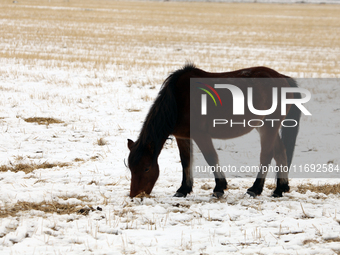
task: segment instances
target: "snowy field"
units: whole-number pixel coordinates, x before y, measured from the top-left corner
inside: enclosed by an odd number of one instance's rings
[[[136,139],[144,119],[165,78],[189,60],[201,68],[210,71],[229,71],[252,66],[264,65],[296,78],[340,78],[340,5],[298,5],[163,2],[67,1],[21,1],[3,0],[0,4],[0,204],[0,254],[287,254],[340,254],[340,179],[290,179],[291,191],[282,198],[271,198],[274,180],[267,180],[263,194],[254,199],[245,195],[246,189],[252,185],[253,179],[229,179],[229,188],[222,199],[211,198],[214,179],[195,179],[193,193],[184,198],[173,197],[181,182],[181,165],[175,140],[166,144],[159,158],[160,176],[150,197],[129,199],[130,172],[123,164],[128,155],[127,138]],[[339,164],[340,87],[310,86],[310,90],[315,97],[313,111],[324,117],[325,123],[303,117],[293,162],[319,159],[324,163]],[[237,161],[234,151],[239,151],[241,163],[258,162],[259,153],[257,133],[252,133],[247,137],[229,141],[231,159]],[[332,115],[332,120],[328,123],[326,117]]]

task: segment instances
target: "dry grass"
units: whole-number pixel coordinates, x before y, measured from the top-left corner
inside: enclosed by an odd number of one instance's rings
[[[307,239],[303,241],[303,245],[312,244],[319,243],[319,241],[314,239]]]
[[[102,84],[99,82],[87,82],[85,83],[81,83],[80,82],[79,87],[83,88],[94,87],[102,87]]]
[[[272,183],[267,184],[265,185],[267,189],[274,190],[276,188],[276,184]]]
[[[155,99],[151,97],[150,96],[146,94],[142,96],[141,99],[147,102],[149,101],[153,101]]]
[[[38,123],[40,125],[45,125],[56,124],[65,123],[62,121],[54,118],[44,117],[33,117],[24,119],[26,122],[31,123]]]
[[[90,157],[90,160],[94,161],[99,159],[99,156],[95,155],[95,156]]]
[[[33,163],[29,164],[18,164],[9,166],[5,165],[0,166],[0,172],[4,172],[11,171],[16,173],[17,172],[22,171],[26,174],[30,173],[35,170],[38,169],[46,169],[56,167],[64,167],[69,166],[69,163],[46,163],[38,164]]]
[[[206,183],[204,183],[201,187],[201,189],[205,190],[209,190],[212,189],[212,186]]]
[[[309,183],[305,184],[302,184],[297,186],[297,192],[304,194],[308,191],[314,192],[317,193],[322,193],[326,195],[333,194],[340,194],[340,184],[332,184],[316,185]],[[276,188],[276,184],[272,183],[270,183],[265,185],[267,189],[273,190]]]
[[[92,185],[93,184],[98,185],[98,181],[95,181],[93,180],[86,185]]]
[[[307,184],[302,184],[297,187],[297,191],[300,193],[304,194],[308,191],[309,191],[317,193],[322,193],[326,195],[333,194],[340,194],[340,184],[332,184],[316,185],[309,183]]]
[[[84,215],[88,215],[89,211],[95,211],[90,205],[91,200],[85,195],[78,195],[74,197],[64,196],[61,195],[57,198],[64,200],[65,203],[54,202],[50,201],[34,202],[18,201],[13,205],[7,206],[9,205],[3,206],[5,207],[0,208],[0,218],[4,218],[10,216],[16,216],[20,213],[28,211],[35,210],[40,211],[46,213],[56,213],[60,215],[67,214],[76,213]],[[72,198],[76,198],[75,199],[79,200],[78,205],[73,203],[68,205],[67,200]],[[101,208],[97,207],[97,210],[101,210]]]
[[[130,71],[137,70],[147,70],[153,67],[167,67],[170,71],[177,67],[188,59],[198,63],[200,67],[215,71],[236,69],[244,67],[244,62],[248,65],[270,65],[282,72],[326,73],[339,75],[340,41],[339,15],[340,5],[297,5],[178,2],[143,2],[91,0],[53,1],[22,0],[17,4],[13,4],[11,0],[3,0],[0,5],[2,10],[0,18],[7,21],[1,25],[0,40],[6,44],[6,50],[0,50],[0,58],[12,60],[23,65],[43,65],[49,67],[82,68],[90,68],[97,71],[104,70],[113,66],[120,70]],[[126,85],[147,85],[149,81],[142,81],[132,76]],[[80,87],[100,87],[101,83],[84,84]],[[8,75],[6,71],[3,75]]]
[[[10,207],[7,207],[0,210],[0,218],[5,218],[11,216],[13,217],[22,212],[34,210],[41,211],[45,213],[56,213],[60,215],[66,214],[77,213],[87,215],[88,211],[84,209],[81,209],[80,206],[85,206],[81,204],[77,205],[60,203],[56,202],[48,202],[44,201],[39,203],[33,202],[18,201],[16,204]]]
[[[141,199],[146,198],[154,198],[154,196],[147,194],[144,192],[141,193],[134,197],[137,198],[143,198]]]
[[[85,160],[81,158],[76,158],[72,161],[77,162],[84,162]]]
[[[335,237],[331,238],[325,238],[324,241],[327,242],[340,242],[340,237]]]
[[[97,143],[99,146],[103,146],[107,144],[107,141],[103,138],[99,138],[101,139],[97,139]]]
[[[127,111],[130,112],[139,112],[142,110],[138,108],[128,108]]]

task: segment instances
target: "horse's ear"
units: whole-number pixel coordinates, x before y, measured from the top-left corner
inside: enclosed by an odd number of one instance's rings
[[[127,145],[129,149],[130,150],[131,150],[134,144],[134,142],[132,140],[128,139],[127,138],[128,142]]]

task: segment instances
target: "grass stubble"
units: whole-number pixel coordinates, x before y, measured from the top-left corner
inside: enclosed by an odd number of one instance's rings
[[[0,40],[7,45],[0,52],[0,58],[7,59],[25,65],[41,65],[46,67],[71,68],[90,68],[97,71],[101,71],[113,68],[126,71],[156,69],[161,67],[171,71],[180,66],[187,60],[193,61],[203,68],[213,71],[224,71],[247,67],[243,63],[251,65],[268,65],[284,73],[290,72],[301,73],[311,77],[314,73],[336,75],[340,74],[339,60],[340,56],[340,18],[338,5],[307,5],[303,4],[287,5],[272,4],[168,2],[98,1],[89,0],[81,1],[20,1],[16,4],[8,0],[0,4],[1,11],[0,18],[7,21],[1,25]],[[0,74],[9,75],[4,69]],[[107,76],[107,80],[115,78]]]

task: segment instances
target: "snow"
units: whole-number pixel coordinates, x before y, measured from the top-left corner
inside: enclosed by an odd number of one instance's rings
[[[271,198],[271,190],[265,188],[262,195],[252,199],[244,193],[252,184],[253,178],[228,179],[230,188],[220,200],[211,197],[212,189],[200,188],[204,186],[214,187],[214,179],[195,178],[193,193],[184,198],[173,197],[181,182],[181,168],[175,140],[166,144],[159,158],[161,174],[149,198],[129,198],[130,173],[123,164],[128,155],[127,138],[136,139],[144,119],[161,86],[160,82],[140,86],[140,80],[163,81],[174,68],[160,65],[150,68],[134,69],[132,75],[115,63],[103,70],[94,70],[88,66],[68,68],[56,65],[46,66],[43,61],[38,61],[33,65],[23,64],[18,60],[2,58],[0,62],[0,137],[0,165],[10,166],[18,164],[67,163],[69,165],[43,169],[37,169],[29,173],[8,171],[0,173],[0,209],[12,208],[19,202],[32,203],[67,204],[78,210],[83,209],[89,211],[83,215],[76,212],[68,214],[45,213],[41,210],[19,210],[17,214],[0,218],[0,254],[221,254],[333,254],[340,251],[340,237],[339,194],[324,195],[309,191],[305,194],[299,193],[296,187],[300,184],[311,183],[316,184],[339,183],[339,179],[290,179],[291,191],[280,198]],[[340,163],[339,152],[339,88],[311,86],[312,93],[317,95],[310,110],[319,116],[327,117],[332,112],[334,119],[326,127],[313,119],[304,118],[295,153],[295,162],[315,162],[331,160],[336,164]],[[248,159],[258,158],[258,147],[247,146],[246,141],[258,141],[255,132],[246,137],[228,141],[228,148],[232,162],[238,161],[251,164]],[[41,125],[24,121],[30,117],[53,117],[64,122],[59,124]],[[149,49],[156,53],[167,49],[162,47]],[[333,77],[337,75],[314,73],[318,77],[322,76]],[[242,51],[242,48],[226,48],[222,50]],[[179,68],[184,64],[173,61],[173,65]],[[102,138],[106,145],[100,146],[97,141]],[[254,55],[265,49],[253,49]],[[236,150],[240,151],[238,156],[231,153]],[[137,80],[128,85],[132,78]],[[270,184],[274,181],[270,179],[266,182]],[[303,77],[302,73],[295,76]],[[307,127],[314,125],[313,129]]]
[[[150,198],[129,198],[130,175],[123,162],[127,155],[126,138],[136,138],[147,110],[152,101],[142,102],[139,95],[143,93],[157,94],[157,89],[139,88],[137,84],[128,89],[120,82],[103,82],[102,87],[84,88],[72,85],[64,88],[57,88],[43,80],[29,83],[26,77],[2,80],[3,86],[9,91],[3,90],[1,110],[3,114],[1,139],[2,165],[14,164],[16,156],[22,156],[21,163],[70,162],[70,166],[47,169],[38,169],[29,174],[9,172],[1,172],[1,208],[10,207],[18,201],[64,203],[82,208],[89,204],[95,208],[99,206],[103,211],[95,209],[86,216],[74,213],[69,215],[45,214],[38,210],[22,211],[18,216],[1,218],[1,254],[49,254],[91,254],[152,253],[225,254],[229,252],[290,254],[296,251],[300,254],[331,254],[340,247],[336,243],[327,241],[339,237],[340,229],[338,214],[339,195],[320,196],[312,191],[302,195],[296,191],[296,185],[307,182],[305,179],[291,179],[292,191],[282,198],[276,199],[270,197],[271,191],[265,188],[263,195],[255,199],[247,197],[244,193],[254,179],[230,179],[229,183],[233,188],[227,191],[224,198],[217,200],[211,197],[211,191],[199,188],[207,182],[213,188],[214,182],[210,179],[196,179],[193,193],[186,198],[171,197],[180,185],[181,169],[175,143],[166,145],[159,158],[161,173]],[[40,125],[26,122],[22,119],[34,116],[52,116],[66,122],[61,124]],[[308,161],[308,153],[301,152],[305,146],[302,137],[296,150],[296,157]],[[86,75],[73,70],[68,73],[54,69],[58,76],[67,75],[86,80]],[[319,179],[308,180],[315,183],[325,183],[337,180]],[[108,144],[100,147],[96,141],[104,136]],[[141,112],[128,112],[127,108],[137,107]],[[316,240],[304,245],[304,240]],[[73,162],[76,157],[85,161]],[[84,196],[88,202],[84,202],[79,196]],[[248,153],[258,154],[258,149]],[[332,156],[338,162],[337,153]],[[238,144],[236,139],[232,144]]]

